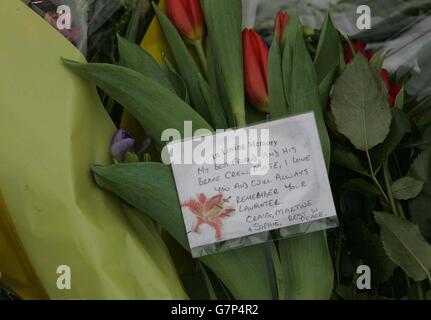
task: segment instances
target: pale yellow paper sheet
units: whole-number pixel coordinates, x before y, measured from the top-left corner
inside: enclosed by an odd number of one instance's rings
[[[1,0],[0,5],[0,189],[5,203],[0,208],[0,241],[13,238],[21,243],[31,266],[24,266],[19,258],[24,252],[18,252],[5,242],[0,248],[0,270],[3,274],[4,280],[27,298],[44,298],[44,291],[51,299],[117,299],[186,298],[166,248],[154,225],[140,214],[125,208],[114,196],[99,189],[93,181],[89,169],[92,163],[105,164],[110,162],[108,151],[110,139],[115,129],[99,100],[94,86],[75,76],[62,65],[60,57],[84,61],[78,50],[42,19],[17,0]],[[58,290],[56,268],[64,264],[71,268],[71,290]],[[18,234],[13,234],[5,225],[6,218],[13,222]],[[31,279],[32,268],[43,289],[38,286],[38,282],[25,283]],[[140,222],[131,227],[130,217]]]

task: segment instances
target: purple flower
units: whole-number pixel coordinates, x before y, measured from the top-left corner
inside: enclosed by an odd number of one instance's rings
[[[123,129],[119,129],[114,135],[112,139],[110,150],[113,158],[118,161],[124,161],[126,153],[135,151],[135,138],[129,133]]]
[[[148,138],[145,138],[140,149],[138,153],[138,156],[141,160],[147,152],[150,147],[152,142],[151,138],[147,137]]]

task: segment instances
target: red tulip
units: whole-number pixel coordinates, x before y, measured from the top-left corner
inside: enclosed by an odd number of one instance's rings
[[[279,45],[281,48],[284,31],[290,19],[290,18],[287,12],[281,11],[279,12],[278,12],[276,16],[275,27],[275,35],[278,39],[279,41]]]
[[[193,43],[199,41],[203,39],[205,31],[204,20],[202,11],[199,0],[167,0],[167,8],[168,14],[171,20],[176,27],[182,35],[186,42]]]
[[[248,99],[252,106],[261,111],[265,112],[269,112],[268,103],[268,67],[269,49],[259,35],[254,31],[250,29],[245,29],[243,33],[244,70],[245,80],[245,87]]]

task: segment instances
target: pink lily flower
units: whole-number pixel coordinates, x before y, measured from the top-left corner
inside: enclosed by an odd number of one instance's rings
[[[185,202],[180,206],[189,208],[192,213],[196,216],[197,220],[196,224],[194,228],[194,232],[199,233],[199,229],[202,224],[206,224],[210,226],[215,229],[216,235],[216,239],[219,240],[222,238],[222,220],[228,217],[233,216],[235,209],[229,208],[224,208],[224,204],[225,202],[221,193],[208,199],[206,195],[202,193],[198,195],[198,200],[191,199],[191,200]]]

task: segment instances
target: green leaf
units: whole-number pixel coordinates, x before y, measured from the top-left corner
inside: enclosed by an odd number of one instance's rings
[[[395,108],[402,110],[403,110],[405,98],[405,91],[403,86],[400,91],[396,97],[395,104]]]
[[[357,178],[359,179],[352,179],[345,183],[342,187],[344,189],[363,194],[369,196],[380,196],[380,193],[378,189],[372,184],[363,179]]]
[[[187,104],[169,90],[147,77],[135,71],[119,66],[107,64],[83,64],[65,60],[64,62],[67,67],[80,76],[92,81],[114,99],[125,107],[139,122],[160,149],[163,145],[161,138],[162,134],[165,129],[177,129],[184,136],[184,121],[192,121],[195,128],[199,129],[203,128],[213,130],[209,124]]]
[[[278,38],[275,36],[269,53],[268,80],[269,102],[269,108],[271,115],[272,120],[273,119],[281,118],[287,115],[288,110],[288,106],[285,97],[283,80],[282,67],[281,53],[279,45]]]
[[[284,275],[283,268],[281,263],[279,254],[276,246],[274,242],[269,243],[270,248],[269,248],[273,264],[276,280],[278,291],[278,299],[280,300],[284,300],[286,299],[285,290]]]
[[[287,62],[283,57],[283,66],[285,70],[291,68],[291,75],[283,74],[290,80],[285,84],[288,94],[289,112],[294,114],[300,112],[316,110],[320,110],[320,103],[316,73],[314,67],[302,36],[302,32],[303,28],[298,19],[294,20],[293,17],[289,24],[288,30],[291,28],[297,32],[296,37],[288,38],[287,42],[292,55],[291,60]],[[292,64],[287,69],[285,65],[290,63]],[[293,24],[296,21],[298,24],[295,28]]]
[[[206,266],[202,264],[202,263],[198,261],[198,265],[205,268],[205,272],[207,276],[207,278],[205,275],[206,281],[210,281],[212,287],[214,292],[217,299],[215,300],[233,300],[232,296],[228,291],[225,286],[217,276]]]
[[[208,34],[208,38],[209,46],[213,51],[219,71],[217,73],[218,81],[221,86],[221,90],[225,91],[230,106],[230,110],[236,123],[237,128],[246,126],[245,113],[245,107],[243,69],[242,42],[242,9],[240,1],[222,0],[201,0],[201,5],[204,13]]]
[[[280,257],[284,273],[286,296],[287,299],[300,300],[323,300],[330,299],[332,292],[334,278],[331,258],[327,246],[325,232],[315,232],[313,233],[305,234],[298,237],[280,241],[279,249],[280,253]]]
[[[384,49],[381,50],[373,54],[372,58],[370,60],[370,64],[378,73],[382,69],[385,56],[385,54]]]
[[[322,107],[321,105],[316,73],[309,53],[306,47],[303,37],[303,29],[295,12],[291,17],[287,31],[287,39],[284,50],[282,63],[283,67],[283,77],[289,108],[289,113],[293,114],[310,111],[314,111],[321,142],[323,152],[328,168],[330,163],[330,142],[324,119]]]
[[[246,104],[246,116],[247,124],[249,125],[262,123],[268,120],[268,116],[266,113],[259,111],[248,104]]]
[[[186,84],[193,108],[207,121],[213,125],[215,125],[211,118],[210,111],[203,98],[199,87],[198,76],[200,72],[199,68],[177,30],[166,15],[159,9],[157,5],[153,3],[153,8],[167,41],[168,42],[177,65],[179,72]]]
[[[218,96],[222,104],[229,127],[232,128],[236,126],[236,121],[232,112],[227,94],[223,88],[223,84],[219,83],[219,79],[222,79],[222,74],[216,58],[216,54],[211,46],[211,43],[207,43],[207,79],[211,89],[213,93]]]
[[[424,239],[419,230],[415,225],[408,221],[391,214],[383,212],[375,212],[375,218],[381,229],[381,236],[384,247],[389,257],[406,272],[408,276],[412,278],[416,281],[422,281],[428,279],[431,283],[431,277],[430,273],[431,265],[431,245]]]
[[[315,232],[290,239],[280,240],[279,245],[280,258],[282,262],[284,273],[286,298],[291,299],[330,299],[332,292],[334,275],[332,267],[332,262],[327,243],[325,232]],[[289,106],[288,113],[293,114],[308,111],[314,111],[327,166],[330,164],[330,143],[323,116],[316,75],[312,61],[304,41],[302,27],[297,13],[293,12],[287,29],[284,34],[282,58],[283,81],[285,88],[284,92]]]
[[[180,278],[184,289],[191,301],[192,300],[207,300],[211,299],[207,288],[203,273],[193,272],[195,273],[190,273],[180,274]]]
[[[403,177],[394,182],[391,187],[394,198],[400,200],[407,200],[412,199],[418,196],[421,191],[422,191],[424,183],[411,177]]]
[[[217,95],[213,94],[207,82],[203,79],[201,75],[198,75],[199,85],[203,98],[208,106],[215,126],[218,129],[227,129],[228,126],[224,112],[224,110],[219,99]]]
[[[391,125],[390,132],[388,136],[383,145],[384,153],[384,158],[388,158],[394,151],[406,134],[411,132],[411,125],[408,116],[401,110],[394,108],[392,110],[392,118],[393,120]]]
[[[424,194],[420,194],[418,197],[409,202],[409,211],[411,215],[412,221],[417,225],[418,225],[422,233],[427,239],[431,239],[431,210],[430,212],[431,204],[431,196]]]
[[[211,300],[217,300],[217,295],[213,286],[210,278],[207,271],[206,270],[204,265],[199,262],[198,263],[199,266],[205,281],[206,286],[208,290],[209,295]]]
[[[340,53],[341,43],[338,31],[334,25],[330,16],[329,12],[327,12],[326,16],[321,29],[321,32],[314,61],[314,65],[316,70],[318,83],[322,83],[326,77],[330,74],[337,70],[338,70],[340,61]]]
[[[143,49],[134,43],[129,41],[121,36],[117,36],[118,40],[119,53],[120,57],[120,65],[138,72],[145,76],[150,78],[155,81],[167,88],[173,92],[175,92],[173,87],[163,71],[160,67],[156,60],[148,53]]]
[[[408,175],[416,179],[421,181],[425,181],[423,189],[423,192],[431,196],[431,147],[428,148],[421,152],[415,160],[412,165],[409,171]]]
[[[338,165],[351,170],[365,176],[370,176],[369,172],[367,171],[358,158],[354,153],[340,148],[337,148],[332,151],[332,162]]]
[[[338,284],[335,290],[336,295],[338,295],[341,299],[346,300],[354,300],[354,296],[353,293],[355,290],[352,285]]]
[[[177,95],[184,101],[188,104],[190,104],[190,98],[188,93],[187,86],[183,78],[177,72],[172,64],[164,54],[163,56],[164,63],[165,65],[165,69],[164,71],[168,80],[169,80]]]
[[[345,232],[352,251],[370,267],[372,271],[372,281],[374,282],[381,283],[387,281],[392,275],[397,265],[392,262],[384,250],[379,234],[372,233],[366,226],[362,219],[355,219],[348,221],[345,226]],[[364,216],[363,212],[361,216]]]
[[[417,117],[417,123],[418,127],[424,128],[431,124],[431,111],[426,112],[426,113],[419,117]]]
[[[140,163],[136,164],[126,164],[107,166],[93,166],[93,171],[100,186],[114,193],[125,201],[148,215],[158,223],[186,249],[190,250],[187,238],[174,180],[170,167],[159,163]],[[203,257],[199,259],[223,282],[236,299],[271,299],[271,294],[263,245],[257,245]]]
[[[145,0],[139,0],[135,1],[134,6],[129,22],[126,33],[126,38],[134,42],[139,41],[137,37],[139,30],[141,19],[142,14],[145,9],[146,5],[146,4]]]
[[[293,11],[290,17],[289,24],[284,33],[282,42],[283,46],[281,49],[282,58],[282,62],[283,82],[284,88],[285,100],[289,107],[291,102],[290,97],[291,85],[293,81],[292,75],[293,61],[293,55],[296,43],[296,39],[299,33],[302,38],[302,28],[300,28],[300,24],[299,17],[296,11]],[[290,109],[289,112],[293,112]]]
[[[421,150],[425,150],[429,147],[431,147],[431,125],[424,130],[424,131],[420,139],[413,143],[414,144],[409,144],[402,146],[405,148],[413,147],[417,148]]]
[[[326,107],[330,97],[330,93],[333,86],[334,80],[337,74],[338,70],[338,68],[334,68],[323,78],[319,85],[319,91],[320,101],[322,108],[324,112],[326,111]]]
[[[389,133],[391,121],[391,114],[387,98],[387,90],[380,76],[375,70],[371,68],[366,58],[359,54],[347,65],[345,70],[335,84],[331,102],[332,112],[334,115],[338,131],[347,137],[357,149],[364,151],[370,149],[383,142]]]
[[[138,155],[136,153],[132,152],[127,152],[125,156],[125,162],[128,163],[138,162],[140,161]]]
[[[391,155],[395,152],[399,145],[406,135],[411,132],[411,126],[409,118],[403,111],[395,108],[391,108],[392,118],[392,122],[390,127],[390,131],[384,143],[377,146],[370,152],[373,164],[376,167],[382,164],[385,160],[387,161]]]

